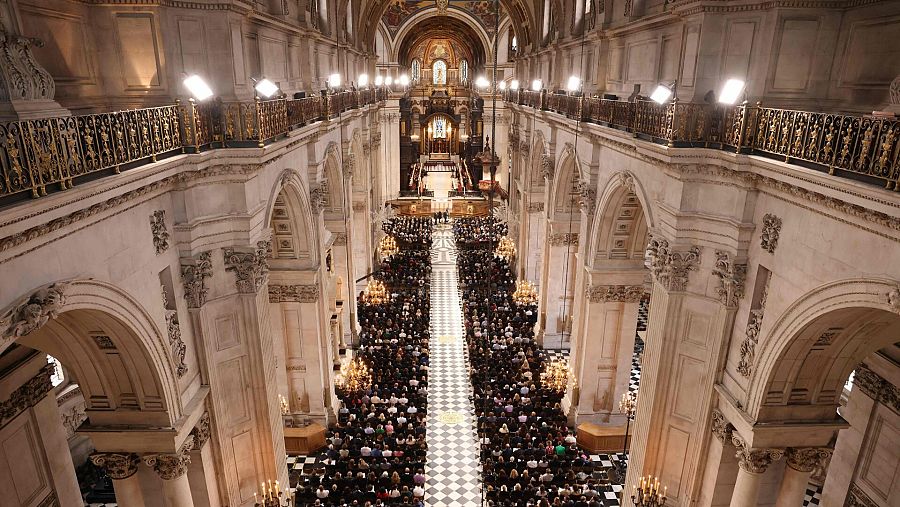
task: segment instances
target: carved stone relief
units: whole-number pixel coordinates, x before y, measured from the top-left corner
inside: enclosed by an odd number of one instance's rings
[[[144,463],[155,471],[162,480],[173,480],[184,475],[187,471],[187,466],[191,463],[190,451],[193,447],[194,443],[194,437],[189,436],[181,449],[177,453],[167,454],[157,454],[145,455],[143,459]]]
[[[588,288],[587,294],[589,301],[593,303],[608,302],[628,302],[632,303],[639,302],[644,296],[644,287],[640,285],[627,286],[625,285],[593,285]]]
[[[13,341],[20,337],[27,335],[43,326],[51,319],[55,319],[66,302],[66,292],[70,286],[67,282],[59,282],[35,291],[32,295],[22,299],[3,315],[0,319],[0,330],[2,330],[0,346],[9,341]]]
[[[713,270],[713,275],[719,279],[719,284],[715,289],[721,303],[728,307],[736,307],[739,301],[744,295],[745,281],[747,273],[747,264],[735,264],[728,253],[719,250],[715,251],[716,259],[716,263]]]
[[[48,364],[41,369],[37,374],[13,392],[8,399],[0,403],[0,427],[23,411],[33,406],[42,400],[52,388],[52,384],[50,378],[54,365]]]
[[[772,463],[782,458],[784,454],[784,450],[780,449],[756,448],[749,448],[738,434],[732,434],[732,443],[737,448],[736,456],[739,461],[739,467],[744,471],[756,474],[764,473]]]
[[[151,230],[155,251],[157,255],[166,251],[169,247],[168,239],[169,235],[165,222],[165,210],[154,210],[150,217]]]
[[[761,248],[771,254],[773,254],[777,246],[782,225],[782,220],[778,217],[772,214],[765,214],[763,218],[763,228],[761,234]]]
[[[316,215],[327,207],[327,186],[325,182],[319,184],[312,187],[310,191],[310,204],[314,215]]]
[[[556,233],[550,235],[549,241],[551,245],[556,246],[577,246],[579,243],[579,233]]]
[[[803,472],[810,472],[822,463],[822,461],[830,458],[833,450],[826,448],[787,448],[785,455],[787,465],[795,470]]]
[[[211,433],[210,422],[210,417],[208,411],[201,416],[201,417],[197,424],[191,432],[194,439],[193,448],[195,450],[200,450],[210,437]]]
[[[269,303],[295,302],[308,303],[316,302],[320,295],[318,285],[275,285],[271,284],[268,287]]]
[[[548,154],[542,154],[540,159],[541,163],[541,174],[544,179],[552,181],[554,176],[554,162],[553,157]]]
[[[530,213],[544,212],[544,203],[542,202],[530,202],[527,207],[527,211]]]
[[[0,100],[53,100],[55,93],[55,84],[49,73],[36,60],[31,50],[31,46],[43,47],[43,42],[38,39],[25,37],[7,32],[0,27],[0,83]]]
[[[730,423],[718,409],[713,409],[712,416],[712,431],[717,438],[725,445],[731,443],[734,429],[733,425]]]

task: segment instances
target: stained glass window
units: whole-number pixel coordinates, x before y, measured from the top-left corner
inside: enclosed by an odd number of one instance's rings
[[[415,82],[419,81],[421,72],[421,65],[419,59],[414,59],[412,62],[411,68],[412,80]]]
[[[442,139],[446,137],[446,126],[444,118],[434,118],[434,132],[433,137],[438,139]]]
[[[467,82],[468,80],[468,64],[467,60],[463,59],[460,62],[460,78],[462,82]]]
[[[442,60],[436,60],[433,64],[432,70],[433,74],[433,85],[446,85],[447,79],[447,67],[446,63]]]

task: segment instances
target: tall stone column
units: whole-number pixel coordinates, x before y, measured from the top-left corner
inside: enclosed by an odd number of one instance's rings
[[[705,443],[708,437],[715,394],[715,384],[724,347],[731,332],[736,307],[743,294],[745,267],[735,262],[730,254],[716,251],[714,258],[700,247],[686,242],[653,237],[648,245],[646,258],[654,281],[651,297],[649,321],[642,364],[642,374],[626,486],[628,491],[641,475],[667,476],[670,502],[686,505],[695,496],[706,467]]]
[[[190,451],[193,446],[193,437],[189,437],[186,443],[179,452],[171,454],[153,454],[144,456],[144,462],[154,470],[162,480],[163,486],[163,494],[169,507],[194,507],[191,489],[187,474],[188,466],[191,462]]]
[[[580,393],[577,417],[578,422],[612,423],[611,417],[618,411],[618,399],[628,390],[639,303],[644,293],[644,287],[639,283],[643,276],[643,272],[637,272],[635,277],[638,283],[633,285],[610,285],[592,284],[585,289],[585,304],[580,316],[584,321],[573,345],[572,353],[578,364]],[[617,419],[624,425],[624,419],[617,415]]]
[[[786,466],[776,502],[776,507],[795,507],[802,504],[812,471],[822,460],[827,458],[831,453],[830,449],[818,448],[789,448],[786,452]]]
[[[137,475],[140,458],[136,453],[95,453],[90,456],[92,464],[102,468],[112,480],[117,504],[125,506],[144,507],[145,504],[139,479]]]
[[[205,413],[190,434],[194,439],[194,444],[191,451],[191,458],[188,467],[188,477],[194,501],[195,507],[220,507],[221,503],[218,488],[218,480],[213,459],[212,445],[208,445],[211,430],[209,413]]]
[[[777,449],[759,449],[749,448],[740,436],[734,434],[731,441],[737,449],[736,456],[739,460],[739,471],[729,507],[756,507],[758,498],[760,482],[762,475],[772,463],[783,457],[784,451]]]

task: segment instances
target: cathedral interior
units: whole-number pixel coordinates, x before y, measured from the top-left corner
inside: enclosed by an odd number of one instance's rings
[[[900,0],[0,0],[0,505],[14,507],[566,506],[571,507],[899,507],[900,494]]]

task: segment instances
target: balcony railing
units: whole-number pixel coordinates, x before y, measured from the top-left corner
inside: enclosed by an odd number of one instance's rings
[[[636,136],[673,147],[702,147],[724,149],[781,159],[787,162],[870,183],[883,185],[886,189],[900,191],[900,120],[863,116],[821,113],[771,108],[748,104],[726,106],[717,104],[672,102],[663,105],[648,101],[624,101],[519,90],[507,92],[506,101],[542,110],[556,112],[570,118],[630,132]]]
[[[369,89],[296,99],[257,100],[250,102],[230,102],[214,101],[197,104],[190,102],[167,106],[88,115],[0,123],[0,205],[30,194],[32,198],[46,195],[56,184],[60,190],[72,187],[79,178],[102,175],[105,170],[115,174],[122,170],[156,161],[158,156],[222,147],[263,146],[301,126],[384,100],[387,94],[384,90]]]

